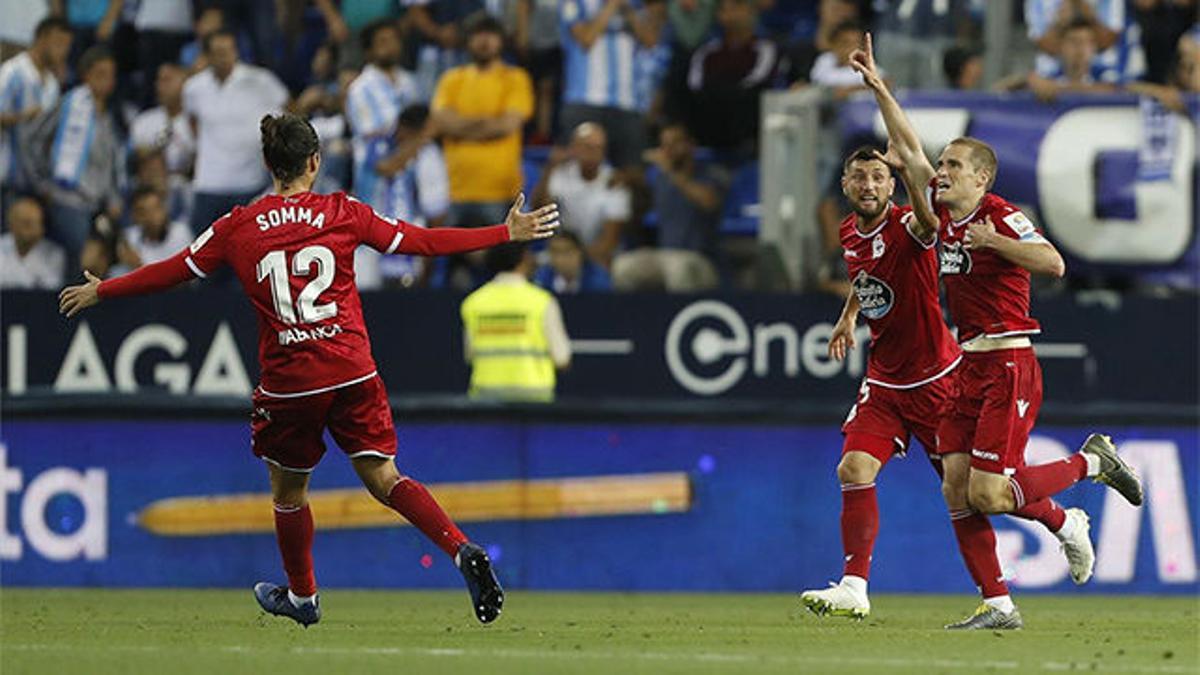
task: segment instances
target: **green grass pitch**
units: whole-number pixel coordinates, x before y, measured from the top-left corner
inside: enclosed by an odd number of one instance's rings
[[[794,595],[549,593],[511,592],[502,619],[488,627],[476,625],[463,592],[324,591],[322,623],[307,630],[259,611],[249,590],[84,590],[8,589],[0,590],[0,671],[5,675],[28,673],[170,673],[284,673],[522,674],[531,673],[846,673],[1091,672],[1200,673],[1200,600],[1193,598],[1026,596],[1019,598],[1027,628],[1018,632],[950,633],[940,627],[971,612],[977,601],[968,596],[875,596],[872,617],[862,622],[815,617],[800,609]]]

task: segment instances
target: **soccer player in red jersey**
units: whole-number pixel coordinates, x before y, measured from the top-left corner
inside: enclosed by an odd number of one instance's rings
[[[87,273],[87,283],[62,290],[59,309],[70,318],[102,300],[163,290],[195,278],[205,278],[226,263],[233,269],[258,315],[261,380],[252,397],[252,452],[267,463],[275,513],[275,530],[289,585],[257,583],[254,594],[264,610],[307,626],[321,619],[311,553],[315,525],[306,499],[310,474],[324,453],[323,431],[327,428],[372,496],[407,519],[455,561],[467,584],[476,617],[485,624],[499,617],[504,595],[484,549],[468,540],[421,483],[398,472],[394,463],[397,441],[385,387],[376,371],[354,278],[354,250],[362,243],[385,253],[444,255],[551,236],[559,223],[555,204],[522,214],[523,196],[519,196],[503,224],[473,229],[448,228],[426,229],[383,216],[344,193],[325,195],[310,192],[321,163],[317,135],[306,119],[286,114],[261,119],[262,153],[274,180],[274,192],[219,218],[188,247],[168,259],[104,281]]]
[[[843,254],[853,286],[831,337],[829,355],[841,361],[854,345],[854,330],[859,314],[866,318],[872,336],[866,377],[844,424],[843,455],[836,471],[842,490],[841,528],[844,551],[844,571],[841,581],[824,590],[808,590],[801,594],[801,602],[815,613],[862,619],[870,613],[867,586],[873,547],[879,528],[875,478],[893,455],[906,453],[912,436],[920,441],[936,470],[940,471],[935,440],[938,422],[953,393],[954,372],[963,355],[943,320],[938,295],[936,230],[915,217],[910,207],[893,204],[895,183],[890,167],[879,152],[866,146],[853,152],[843,164],[842,188],[854,211],[840,225]]]
[[[868,34],[864,48],[853,53],[851,64],[875,95],[887,123],[892,156],[914,185],[928,185],[925,197],[912,200],[917,218],[938,231],[940,268],[951,313],[964,354],[952,407],[938,427],[938,453],[942,456],[943,490],[951,510],[966,519],[1004,512],[1041,522],[1058,536],[1071,563],[1073,581],[1083,584],[1090,576],[1094,559],[1089,542],[1083,546],[1089,524],[1083,510],[1064,511],[1049,498],[1088,476],[1115,489],[1133,505],[1142,503],[1142,486],[1131,468],[1118,456],[1110,438],[1093,433],[1076,454],[1062,461],[1026,466],[1023,452],[1042,400],[1041,372],[1028,337],[1041,331],[1030,313],[1030,273],[1060,276],[1066,271],[1061,256],[1020,210],[990,191],[998,169],[995,153],[988,145],[974,138],[957,138],[942,150],[935,170],[924,154],[918,137],[877,71]],[[1019,628],[1023,621],[1012,602],[994,554],[995,532],[979,525],[972,545],[959,542],[968,566],[986,601],[970,618],[948,626],[956,629]]]

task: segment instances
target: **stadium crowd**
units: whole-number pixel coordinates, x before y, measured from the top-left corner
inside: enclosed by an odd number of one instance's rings
[[[836,104],[863,88],[847,59],[871,28],[888,76],[896,87],[981,89],[983,0],[925,2],[875,0],[50,0],[5,3],[0,28],[0,178],[3,192],[0,287],[58,289],[82,268],[105,277],[168,257],[235,205],[250,202],[270,185],[260,157],[259,118],[284,108],[308,116],[320,137],[323,161],[318,191],[346,190],[380,212],[428,227],[498,223],[516,194],[526,188],[534,205],[559,201],[566,230],[542,252],[532,278],[555,293],[651,289],[690,291],[743,284],[724,245],[742,235],[723,232],[723,219],[736,207],[757,201],[756,161],[761,93],[770,90],[824,86]],[[1032,71],[1011,75],[995,85],[1000,90],[1027,89],[1046,102],[1066,92],[1133,91],[1182,113],[1181,92],[1200,92],[1200,41],[1195,0],[1024,0],[1021,20],[1037,53]],[[435,262],[362,250],[356,260],[356,279],[362,289],[422,287],[476,288],[489,277],[481,255]],[[839,147],[823,164],[824,197],[813,206],[830,254],[822,285],[833,293],[846,292],[835,233],[847,207],[836,182]]]

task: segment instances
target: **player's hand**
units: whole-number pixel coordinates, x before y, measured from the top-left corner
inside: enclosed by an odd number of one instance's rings
[[[506,218],[505,223],[508,227],[510,240],[516,242],[547,238],[554,235],[559,225],[559,216],[557,204],[552,203],[530,212],[520,212],[525,202],[525,197],[522,192],[517,197]]]
[[[848,352],[856,346],[854,335],[855,326],[853,322],[839,319],[833,330],[828,349],[828,353],[830,357],[838,361],[844,360]]]
[[[867,32],[864,39],[864,45],[861,49],[857,49],[852,52],[849,63],[850,67],[861,75],[866,86],[876,90],[885,87],[882,77],[880,77],[873,53],[873,43],[871,33]]]
[[[894,170],[903,177],[906,173],[907,165],[899,156],[893,144],[889,140],[886,154],[881,153],[877,150],[873,151],[874,156]]]
[[[992,247],[995,238],[999,236],[993,223],[989,215],[984,221],[974,221],[968,224],[963,241],[965,248],[973,250],[979,250]]]
[[[62,290],[59,297],[60,303],[60,313],[65,315],[69,318],[73,317],[84,309],[97,304],[100,300],[97,289],[102,280],[85,269],[84,275],[87,280],[85,284],[69,286]]]

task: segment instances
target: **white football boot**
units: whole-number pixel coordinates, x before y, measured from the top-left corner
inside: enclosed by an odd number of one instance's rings
[[[1078,508],[1070,508],[1065,510],[1066,520],[1062,528],[1054,534],[1059,540],[1063,551],[1069,563],[1071,578],[1076,585],[1081,585],[1087,582],[1092,576],[1095,563],[1095,555],[1092,543],[1090,539],[1090,519],[1086,512]]]
[[[866,594],[858,591],[843,583],[831,583],[829,588],[822,590],[808,590],[801,593],[800,598],[803,605],[813,613],[822,616],[839,616],[862,620],[870,614],[870,604]]]

